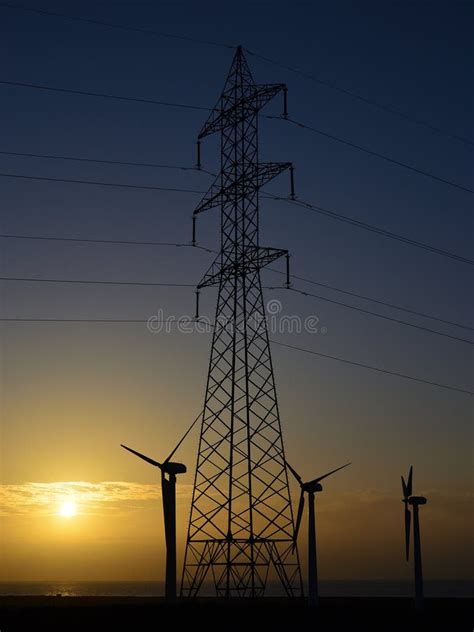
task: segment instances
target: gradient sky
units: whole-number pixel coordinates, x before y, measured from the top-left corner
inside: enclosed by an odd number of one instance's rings
[[[162,459],[202,407],[210,341],[207,334],[151,333],[141,324],[1,323],[1,471],[2,579],[161,579],[163,568],[162,519],[155,472],[119,449],[121,441]],[[466,578],[472,568],[472,399],[467,395],[380,374],[275,346],[273,356],[287,455],[305,475],[314,476],[351,459],[353,466],[327,482],[318,514],[322,578],[409,578],[412,570],[404,563],[400,475],[415,465],[415,492],[428,495],[429,504],[421,511],[427,578]],[[240,2],[237,10],[216,2],[81,2],[66,5],[70,14],[244,46],[464,137],[473,138],[471,85],[473,12],[471,3],[435,2]],[[1,79],[212,107],[220,92],[233,54],[232,50],[36,15],[0,7]],[[261,120],[261,160],[291,160],[295,164],[297,192],[302,199],[467,257],[472,253],[472,195],[279,121]],[[261,244],[290,249],[294,274],[472,326],[471,266],[387,239],[284,203],[261,200]],[[195,138],[206,112],[43,92],[0,84],[1,150],[192,166],[195,160]],[[197,194],[118,189],[0,178],[1,233],[87,238],[188,242]],[[317,316],[327,334],[271,334],[277,340],[472,391],[472,353],[469,345],[288,292],[268,291],[265,298],[281,300],[283,315]],[[287,82],[291,116],[318,128],[466,186],[472,186],[472,147],[249,56],[248,60],[257,83]],[[212,259],[208,253],[191,249],[1,240],[2,276],[197,283]],[[1,316],[41,318],[147,318],[152,315],[193,315],[194,288],[122,287],[1,282]],[[199,173],[0,156],[0,172],[206,190],[210,177]],[[179,539],[183,546],[198,437],[195,431],[179,452],[190,473],[180,478]],[[299,282],[302,289],[467,338],[470,332],[401,313]],[[216,209],[203,215],[198,228],[199,243],[216,248],[220,218]],[[57,504],[72,496],[78,501],[79,515],[69,520],[57,517]],[[203,164],[212,171],[218,164],[218,145],[213,138],[203,145]],[[202,314],[212,315],[217,293],[211,289],[201,295]],[[288,181],[283,175],[267,189],[286,196]],[[38,7],[65,12],[64,3],[43,0]],[[281,284],[282,277],[265,270],[264,285]],[[268,105],[267,113],[280,114],[280,102]]]

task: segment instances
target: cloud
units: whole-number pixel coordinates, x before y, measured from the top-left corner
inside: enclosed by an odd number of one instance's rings
[[[59,481],[46,483],[38,482],[27,482],[20,484],[0,484],[0,516],[28,515],[43,516],[53,515],[57,513],[59,505],[66,500],[74,500],[81,515],[122,514],[148,508],[161,499],[161,489],[158,483],[140,483],[125,481],[106,481],[94,483],[85,481]],[[353,512],[365,514],[376,510],[386,512],[395,510],[401,502],[399,495],[381,490],[366,489],[348,493],[325,495],[319,509],[321,514],[336,519],[341,515]],[[429,501],[425,512],[454,516],[464,515],[467,519],[472,518],[474,494],[467,492],[448,492],[433,489],[425,491]],[[191,502],[192,485],[177,484],[178,501]]]
[[[81,514],[97,514],[130,511],[148,507],[151,503],[161,499],[161,490],[159,484],[146,484],[123,481],[107,481],[95,483],[83,481],[62,481],[49,483],[29,482],[19,484],[0,484],[0,516],[25,515],[25,514],[46,515],[56,514],[59,505],[66,500],[75,500]],[[177,485],[177,492],[178,498],[190,498],[192,489],[190,485]]]

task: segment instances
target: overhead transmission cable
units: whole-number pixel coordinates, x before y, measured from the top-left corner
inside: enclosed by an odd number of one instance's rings
[[[172,170],[191,171],[211,175],[216,174],[201,167],[191,166],[176,165],[157,163],[113,160],[88,157],[70,156],[51,154],[46,154],[18,152],[0,150],[0,155],[6,155],[16,157],[21,157],[45,159],[49,160],[68,161],[124,166],[141,167],[161,169]]]
[[[421,126],[469,145],[474,145],[474,141],[461,135],[445,130],[414,115],[399,110],[391,106],[382,103],[341,86],[334,82],[317,76],[290,65],[282,63],[270,57],[258,53],[244,46],[246,52],[256,58],[289,71],[311,81],[376,108]],[[179,40],[228,49],[236,48],[232,44],[172,33],[141,27],[109,22],[104,20],[71,15],[7,2],[0,2],[0,7],[31,13],[45,17],[54,17],[87,24],[166,38]]]
[[[433,124],[414,115],[404,112],[386,104],[382,104],[374,99],[364,96],[352,90],[347,89],[332,81],[327,80],[292,66],[280,62],[267,56],[262,55],[245,47],[247,53],[256,58],[287,70],[304,78],[374,107],[378,109],[389,113],[440,134],[462,142],[468,145],[474,146],[474,141],[464,136],[456,134]]]
[[[292,199],[286,196],[279,196],[274,194],[266,193],[261,196],[283,202],[295,205],[336,220],[400,242],[412,246],[470,265],[474,265],[474,260],[462,256],[447,250],[441,249],[417,240],[393,232],[369,223],[358,220],[346,215],[306,201],[299,198]]]
[[[375,312],[356,306],[318,295],[293,287],[283,287],[267,286],[266,289],[273,290],[281,290],[292,291],[304,296],[313,298],[362,313],[368,315],[409,327],[424,331],[433,334],[452,339],[456,341],[472,345],[474,345],[474,341],[449,334],[393,317]]]
[[[347,359],[339,356],[335,356],[317,351],[285,343],[279,341],[271,340],[272,343],[284,347],[305,353],[334,360],[342,363],[351,365],[390,375],[395,376],[414,381],[435,386],[446,389],[470,395],[474,395],[474,391],[452,386],[417,377],[407,374],[390,370],[375,366]]]
[[[130,240],[95,239],[51,236],[21,235],[17,234],[0,234],[0,238],[9,239],[69,242],[101,244],[142,246],[159,247],[195,248],[211,254],[218,254],[216,250],[197,244],[181,242],[165,242]],[[397,310],[420,317],[430,319],[448,325],[472,331],[474,331],[474,327],[415,310],[402,306],[331,285],[292,273],[291,277],[300,281],[326,288],[327,289]],[[266,270],[284,276],[286,273],[275,268],[266,267]]]
[[[7,282],[41,283],[52,284],[93,285],[128,286],[151,287],[196,287],[193,283],[144,282],[138,281],[127,281],[84,279],[37,278],[35,277],[19,277],[1,276],[0,281]],[[468,344],[473,345],[473,341],[436,330],[369,310],[315,294],[293,287],[287,288],[285,287],[265,286],[265,289],[274,290],[289,290],[304,296],[310,297],[362,313],[368,315],[426,332]]]
[[[141,246],[162,247],[160,246],[195,248],[210,253],[215,253],[216,251],[198,244],[187,243],[183,242],[165,242],[151,241],[129,240],[107,239],[76,238],[70,237],[48,236],[27,235],[19,234],[0,234],[0,238],[8,239],[25,240],[55,241],[100,244],[125,245]]]
[[[464,185],[455,182],[449,179],[443,178],[432,173],[386,155],[342,138],[333,134],[327,132],[289,117],[275,116],[266,116],[266,118],[278,120],[286,121],[300,128],[325,137],[336,142],[340,143],[367,154],[381,159],[385,161],[424,176],[452,187],[469,193],[474,195],[474,190]]]
[[[474,391],[469,390],[402,373],[355,361],[342,357],[332,355],[270,339],[270,342],[275,345],[320,357],[330,359],[345,364],[367,369],[373,371],[433,386],[444,389],[469,395],[474,395]],[[146,324],[150,322],[150,319],[90,319],[83,318],[79,319],[41,318],[5,318],[1,317],[0,322],[33,323],[78,323],[117,324],[131,323],[138,324]],[[200,322],[195,319],[187,319],[187,322]],[[204,323],[210,329],[214,326],[209,323]],[[172,321],[161,321],[168,323]]]
[[[195,287],[195,284],[189,283],[178,283],[156,282],[123,281],[106,280],[74,279],[41,278],[29,277],[9,277],[6,276],[0,277],[0,281],[13,282],[38,283],[63,284],[105,285],[131,286],[170,287]]]
[[[198,193],[203,194],[202,190],[173,187],[164,187],[149,185],[139,185],[114,182],[94,181],[66,178],[57,178],[40,176],[14,173],[0,173],[0,177],[6,178],[19,179],[60,183],[76,184],[94,186],[135,189],[140,190],[163,191],[181,193]]]
[[[445,184],[452,187],[474,194],[474,190],[468,187],[419,168],[357,144],[304,123],[295,119],[288,117],[266,115],[265,118],[287,121],[301,128],[326,137],[334,141],[366,153],[390,163]],[[5,80],[0,80],[0,84],[62,93],[111,99],[126,101],[146,103],[160,106],[212,111],[212,108],[189,104],[131,97],[86,91],[61,88],[39,84],[34,84],[23,82],[17,82]]]
[[[436,316],[415,310],[386,301],[384,301],[358,293],[340,288],[329,284],[318,281],[292,273],[291,278],[307,283],[325,288],[337,292],[380,305],[432,320],[448,325],[472,331],[474,331],[474,327],[438,317]],[[273,268],[267,267],[266,270],[281,275],[286,276],[286,272]]]
[[[456,254],[404,236],[342,214],[302,200],[266,193],[261,196],[295,205],[331,218],[391,239],[464,263],[474,266],[474,261]],[[82,185],[124,188],[140,190],[165,191],[172,192],[205,194],[203,190],[188,189],[129,184],[100,181],[89,181],[74,179],[44,177],[22,174],[0,173],[0,177],[16,179],[23,179],[59,183],[78,184]]]
[[[192,110],[211,111],[211,108],[192,104],[165,101],[120,95],[113,94],[62,88],[41,84],[4,80],[0,80],[0,84],[52,92],[109,99],[130,102],[149,104],[154,105]]]
[[[126,31],[141,33],[149,35],[185,41],[223,48],[232,49],[236,47],[227,43],[220,42],[172,33],[141,27],[128,25],[90,18],[70,15],[43,9],[6,2],[0,2],[0,7],[18,10],[33,13],[44,16],[61,18],[68,20],[82,22],[88,24]]]
[[[266,193],[261,196],[299,206],[312,211],[371,232],[381,235],[424,250],[468,264],[474,265],[474,261],[456,254],[392,232],[365,222],[360,221],[303,200]],[[63,183],[114,188],[125,188],[129,189],[204,194],[203,190],[188,189],[175,187],[163,187],[148,185],[139,185],[123,183],[60,178],[56,178],[14,173],[0,173],[1,178],[23,179],[59,183]]]

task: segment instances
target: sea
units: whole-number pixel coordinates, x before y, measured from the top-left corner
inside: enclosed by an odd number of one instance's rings
[[[159,597],[164,595],[164,583],[156,581],[136,581],[132,582],[116,581],[109,582],[101,581],[54,581],[48,582],[39,581],[35,582],[0,582],[0,596],[57,596],[124,597],[128,596],[137,597]],[[330,597],[409,597],[413,595],[413,586],[411,582],[403,581],[386,581],[320,580],[319,585],[320,595]],[[427,580],[424,585],[426,597],[472,597],[474,593],[474,581],[444,580]],[[277,583],[268,582],[266,596],[276,596],[282,593],[280,587]],[[203,588],[202,596],[213,596],[212,585]]]

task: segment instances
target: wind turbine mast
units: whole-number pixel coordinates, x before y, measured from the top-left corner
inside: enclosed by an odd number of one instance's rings
[[[316,539],[316,526],[315,503],[315,492],[311,490],[308,494],[308,580],[308,605],[311,607],[317,607],[319,599],[318,580],[317,558]]]
[[[153,459],[122,444],[121,447],[143,460],[152,465],[159,468],[161,472],[161,483],[165,533],[166,555],[165,598],[169,601],[174,601],[177,595],[176,584],[176,474],[186,473],[186,467],[183,463],[172,462],[170,459],[176,450],[176,448],[162,464]]]
[[[318,580],[317,559],[316,532],[315,494],[324,491],[320,481],[330,476],[336,472],[352,464],[348,463],[333,470],[319,477],[308,482],[304,482],[300,476],[292,466],[287,462],[288,467],[299,484],[301,490],[296,525],[294,535],[294,547],[296,547],[297,540],[304,509],[305,499],[305,493],[308,494],[308,596],[308,606],[313,607],[318,606],[319,598]]]

